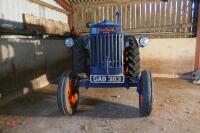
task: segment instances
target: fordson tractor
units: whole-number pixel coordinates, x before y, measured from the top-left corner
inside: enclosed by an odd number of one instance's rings
[[[72,51],[72,70],[69,72],[63,72],[61,76],[58,84],[57,93],[57,99],[58,107],[63,115],[72,115],[76,112],[79,101],[79,87],[92,88],[125,88],[136,87],[139,95],[139,112],[141,117],[149,116],[152,110],[153,96],[153,84],[151,72],[148,70],[144,70],[140,73],[140,61],[139,48],[147,45],[149,40],[145,37],[141,37],[137,40],[134,36],[123,33],[122,27],[119,23],[120,16],[118,12],[116,15],[117,21],[116,23],[109,22],[108,20],[104,20],[103,22],[96,24],[87,23],[87,27],[90,28],[90,33],[91,34],[77,37],[70,37],[66,38],[65,43]]]

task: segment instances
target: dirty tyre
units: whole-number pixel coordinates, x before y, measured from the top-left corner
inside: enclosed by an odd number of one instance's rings
[[[71,116],[72,115],[76,112],[79,99],[78,81],[76,78],[76,76],[74,74],[66,72],[64,72],[61,76],[58,84],[57,91],[57,100],[58,108],[63,115],[67,115]]]
[[[88,52],[86,48],[85,49],[83,40],[79,39],[81,40],[77,40],[76,43],[73,48],[73,72],[76,73],[84,73],[86,72],[87,60]]]
[[[151,74],[152,73],[148,70],[143,70],[145,71],[142,71],[140,79],[140,86],[139,103],[139,108],[140,116],[143,117],[148,116],[150,115],[152,111],[153,97],[153,82]]]
[[[137,78],[140,72],[140,59],[139,46],[135,38],[131,36],[130,36],[128,37],[127,38],[129,43],[129,47],[126,49],[127,53],[126,53],[125,57],[128,57],[125,60],[125,75],[129,76],[130,77],[132,78],[129,78],[129,81],[134,82],[134,79],[136,76]]]

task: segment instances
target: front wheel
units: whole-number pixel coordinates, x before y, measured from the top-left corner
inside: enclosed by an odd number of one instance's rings
[[[152,111],[153,97],[153,82],[152,78],[151,73],[149,70],[145,70],[141,72],[140,82],[139,93],[139,108],[140,116],[145,117],[145,116],[149,116],[150,115]]]
[[[65,72],[61,75],[57,89],[57,101],[58,107],[62,114],[65,115],[72,115],[76,112],[79,99],[78,81],[78,79],[76,75],[72,73]]]

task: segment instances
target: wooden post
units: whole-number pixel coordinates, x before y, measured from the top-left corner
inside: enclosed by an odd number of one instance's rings
[[[197,31],[196,47],[195,57],[194,70],[196,70],[200,69],[200,5],[199,3],[198,16]]]
[[[68,14],[68,23],[71,30],[73,26],[73,14],[72,12],[69,16]]]

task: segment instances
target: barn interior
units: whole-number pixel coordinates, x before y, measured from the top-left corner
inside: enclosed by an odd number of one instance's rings
[[[200,50],[200,6],[198,0],[14,0],[1,0],[0,3],[0,132],[17,132],[21,133],[26,132],[67,132],[71,133],[76,132],[100,133],[105,132],[115,133],[128,132],[146,133],[163,132],[198,132],[200,119]],[[120,12],[120,19],[119,23],[122,27],[123,33],[133,36],[138,40],[142,36],[149,37],[149,44],[145,47],[140,49],[140,70],[149,69],[152,73],[154,84],[155,99],[152,114],[146,118],[140,117],[138,111],[138,97],[135,89],[124,89],[120,88],[112,89],[101,88],[95,89],[80,89],[80,98],[78,110],[76,115],[71,117],[66,117],[61,115],[57,108],[56,93],[60,76],[63,72],[73,69],[73,63],[72,59],[73,53],[72,49],[65,46],[65,39],[75,34],[79,36],[90,35],[90,28],[85,27],[87,22],[91,22],[95,24],[107,20],[113,23],[117,22],[116,12]]]

